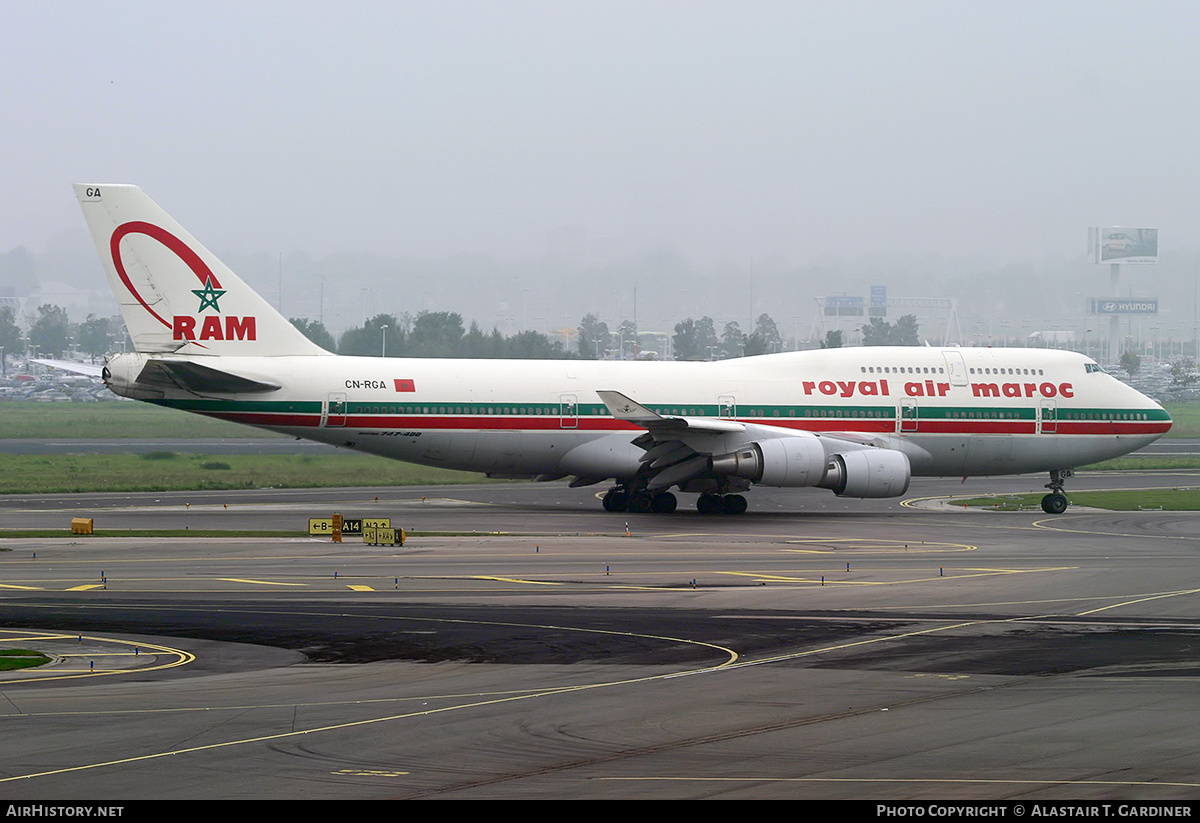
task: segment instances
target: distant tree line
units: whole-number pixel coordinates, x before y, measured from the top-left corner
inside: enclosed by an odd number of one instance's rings
[[[336,341],[321,322],[293,318],[291,322],[309,339],[326,350],[346,355],[392,357],[558,359],[580,356],[566,350],[563,344],[538,331],[523,331],[508,337],[495,328],[487,334],[474,322],[466,329],[460,314],[449,312],[421,312],[415,316],[405,315],[379,314],[369,319],[361,326],[348,329]]]
[[[676,360],[701,360],[724,359],[772,353],[783,351],[783,340],[776,323],[768,314],[764,313],[757,318],[754,331],[749,334],[744,333],[736,321],[727,322],[718,338],[713,319],[706,316],[697,321],[689,317],[675,325],[672,340]]]
[[[335,338],[320,321],[292,318],[293,325],[318,346],[339,354],[366,356],[457,358],[570,359],[634,358],[649,345],[654,336],[639,333],[634,321],[623,320],[615,332],[593,314],[586,314],[580,321],[573,347],[534,330],[505,335],[495,328],[485,333],[475,321],[465,328],[460,313],[426,311],[413,315],[378,314]],[[84,353],[93,360],[122,347],[131,347],[121,318],[90,315],[79,324],[71,323],[64,308],[47,304],[40,307],[28,335],[22,335],[9,306],[0,307],[0,345],[8,357],[30,349],[45,357],[60,357],[70,349]],[[675,360],[714,360],[773,353],[784,350],[784,341],[775,321],[765,312],[756,319],[754,330],[747,335],[735,320],[725,323],[719,335],[713,318],[706,316],[697,320],[690,317],[675,324],[671,341]],[[862,329],[865,345],[918,345],[918,326],[914,315],[907,315],[890,324],[876,317]],[[821,348],[841,347],[842,332],[832,331],[827,334]]]
[[[910,314],[898,318],[894,325],[878,317],[872,317],[867,325],[862,328],[864,345],[871,346],[919,346],[919,328],[915,315]]]
[[[120,317],[100,317],[90,314],[80,323],[71,323],[65,309],[56,305],[45,304],[37,308],[37,316],[27,336],[23,336],[10,306],[0,307],[0,344],[6,356],[27,352],[50,358],[61,358],[66,351],[75,350],[86,354],[94,361],[118,347],[125,336],[125,329]]]
[[[342,354],[371,356],[548,359],[632,359],[644,351],[650,336],[639,333],[635,322],[625,319],[614,332],[592,312],[581,318],[573,349],[539,332],[526,331],[507,337],[497,329],[485,334],[475,322],[465,330],[460,314],[445,312],[423,312],[414,316],[381,314],[343,333],[336,341],[320,322],[292,318],[292,323],[321,348]],[[675,360],[716,360],[783,352],[785,344],[776,322],[765,312],[756,319],[754,330],[747,335],[736,321],[726,322],[719,336],[712,317],[687,318],[675,324],[671,342]],[[907,315],[890,324],[876,317],[863,329],[865,345],[919,345],[917,317]],[[822,349],[843,346],[842,331],[830,331],[821,345]]]

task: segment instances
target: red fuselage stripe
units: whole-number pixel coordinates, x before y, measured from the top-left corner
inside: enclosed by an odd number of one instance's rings
[[[372,416],[331,414],[328,418],[339,422],[338,428],[435,431],[480,430],[614,432],[642,430],[638,425],[609,418],[581,418],[574,421],[574,425],[563,425],[558,417],[455,416]],[[969,434],[1028,435],[1038,433],[1036,421],[972,420],[919,420],[916,430],[902,430],[899,434]],[[768,418],[748,418],[737,422],[765,425],[789,430],[873,433],[896,434],[895,420],[869,420],[857,418],[788,419]],[[1053,424],[1057,434],[1088,435],[1144,435],[1165,433],[1171,427],[1167,421],[1060,421]],[[212,417],[250,425],[319,428],[322,416],[314,414],[290,414],[263,412],[214,412],[205,413]]]

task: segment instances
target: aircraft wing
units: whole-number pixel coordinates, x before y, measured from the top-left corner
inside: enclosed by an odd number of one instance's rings
[[[160,383],[165,379],[186,390],[201,394],[265,393],[281,389],[280,383],[238,375],[226,370],[219,369],[185,360],[150,360],[136,380],[140,383]]]
[[[227,371],[185,360],[150,360],[136,380],[148,385],[161,384],[166,381],[186,390],[201,394],[224,393],[263,393],[278,390],[282,385],[273,381],[239,375]],[[75,362],[40,359],[31,361],[50,368],[98,378],[103,378],[103,366]]]
[[[633,440],[633,444],[643,449],[639,474],[647,479],[647,489],[652,492],[683,483],[712,471],[715,457],[720,462],[743,447],[748,439],[762,442],[799,437],[824,441],[824,453],[875,449],[883,445],[878,437],[860,432],[809,432],[773,427],[768,424],[747,424],[724,419],[664,416],[638,403],[620,391],[597,391],[613,417],[643,427],[647,431]]]
[[[823,431],[814,434],[821,439],[835,440],[863,447],[881,447],[884,441],[877,435],[872,435],[854,432]]]
[[[673,432],[704,432],[718,434],[740,433],[746,431],[745,425],[734,421],[710,418],[703,418],[676,416],[665,417],[643,406],[622,393],[615,391],[601,390],[596,392],[615,418],[638,425],[657,435]]]
[[[722,444],[727,435],[744,433],[748,430],[744,424],[729,420],[680,416],[664,416],[636,402],[622,392],[601,389],[597,393],[613,417],[646,428],[647,432],[632,441],[646,452],[640,459],[642,466],[640,473],[648,475],[649,490],[664,489],[710,471],[712,454],[723,451]]]

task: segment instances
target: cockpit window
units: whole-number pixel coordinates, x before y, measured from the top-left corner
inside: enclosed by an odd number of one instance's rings
[[[1086,373],[1093,373],[1097,372],[1104,373],[1106,370],[1100,365],[1096,363],[1086,363],[1085,366]]]

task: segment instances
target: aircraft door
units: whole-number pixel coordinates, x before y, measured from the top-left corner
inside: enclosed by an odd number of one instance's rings
[[[901,433],[910,432],[916,432],[918,423],[918,412],[917,401],[913,398],[908,398],[901,401],[899,408],[899,430]]]
[[[562,394],[560,397],[560,428],[569,429],[577,428],[578,422],[578,408],[576,395],[572,394]]]
[[[1057,429],[1057,411],[1055,401],[1050,399],[1042,399],[1040,410],[1039,431],[1042,433],[1056,433]]]
[[[323,406],[322,427],[341,427],[345,425],[347,401],[347,395],[343,393],[329,393]]]
[[[956,386],[968,386],[968,372],[961,352],[951,350],[942,352],[945,361],[947,365],[947,371],[950,378],[951,385]]]
[[[736,419],[736,398],[731,395],[721,395],[718,399],[718,413],[720,418],[725,419]]]

